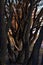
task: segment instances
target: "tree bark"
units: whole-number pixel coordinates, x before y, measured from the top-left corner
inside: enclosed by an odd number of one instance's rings
[[[6,37],[5,28],[6,28],[4,20],[4,0],[1,0],[0,4],[1,2],[0,7],[1,5],[0,15],[1,13],[1,25],[0,23],[1,27],[1,37],[0,50],[0,61],[2,65],[6,64],[5,63],[5,59],[6,49]]]

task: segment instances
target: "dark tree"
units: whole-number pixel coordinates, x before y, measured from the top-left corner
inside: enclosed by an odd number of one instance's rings
[[[0,8],[1,6],[0,11],[0,28],[1,32],[0,30],[1,34],[0,32],[1,39],[0,37],[1,40],[0,45],[0,62],[1,64],[0,65],[2,64],[3,65],[5,64],[5,58],[7,45],[6,44],[6,38],[7,40],[6,36],[5,27],[6,29],[4,18],[4,0],[1,0],[0,3]]]
[[[2,16],[3,14],[2,18],[3,16],[2,22],[3,20],[2,25],[2,37],[3,41],[1,44],[3,45],[2,43],[5,43],[4,48],[3,46],[4,49],[2,50],[7,49],[5,47],[6,45],[6,39],[5,39],[7,36],[8,45],[7,45],[9,56],[10,63],[11,61],[13,64],[13,62],[24,65],[38,65],[39,52],[40,46],[41,48],[42,35],[43,31],[42,30],[43,23],[42,25],[43,19],[43,8],[39,11],[41,12],[37,12],[38,10],[37,11],[39,4],[39,2],[42,0],[15,0],[15,4],[13,0],[11,0],[11,3],[10,0],[6,0],[2,2],[5,4],[2,4],[3,8],[2,9]],[[13,45],[13,50],[12,48]]]

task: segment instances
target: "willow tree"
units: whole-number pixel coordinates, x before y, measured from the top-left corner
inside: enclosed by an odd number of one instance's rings
[[[39,33],[42,34],[40,32],[42,28],[43,14],[42,15],[43,11],[43,7],[39,13],[37,12],[37,8],[39,4],[38,3],[42,0],[14,0],[16,1],[12,0],[5,0],[5,2],[4,7],[5,5],[4,10],[4,17],[6,25],[6,30],[7,34],[6,32],[7,36],[8,44],[8,48],[9,58],[12,63],[13,63],[13,61],[16,63],[24,65],[34,65],[32,64],[37,65],[38,65],[38,61],[39,51],[41,44],[42,39],[40,38],[43,36],[39,35]],[[38,41],[40,40],[40,42],[38,45]],[[13,50],[12,48],[11,44],[12,46],[13,44]],[[13,59],[14,56],[15,59]]]

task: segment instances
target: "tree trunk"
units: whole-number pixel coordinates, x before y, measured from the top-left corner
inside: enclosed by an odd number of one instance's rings
[[[4,20],[4,0],[1,0],[0,4],[1,2],[0,7],[1,5],[1,12],[0,10],[1,16],[1,25],[0,23],[1,27],[0,26],[1,30],[1,38],[0,49],[1,47],[0,52],[0,61],[2,65],[6,64],[5,63],[5,59],[6,49],[6,37],[5,28],[6,28]]]

